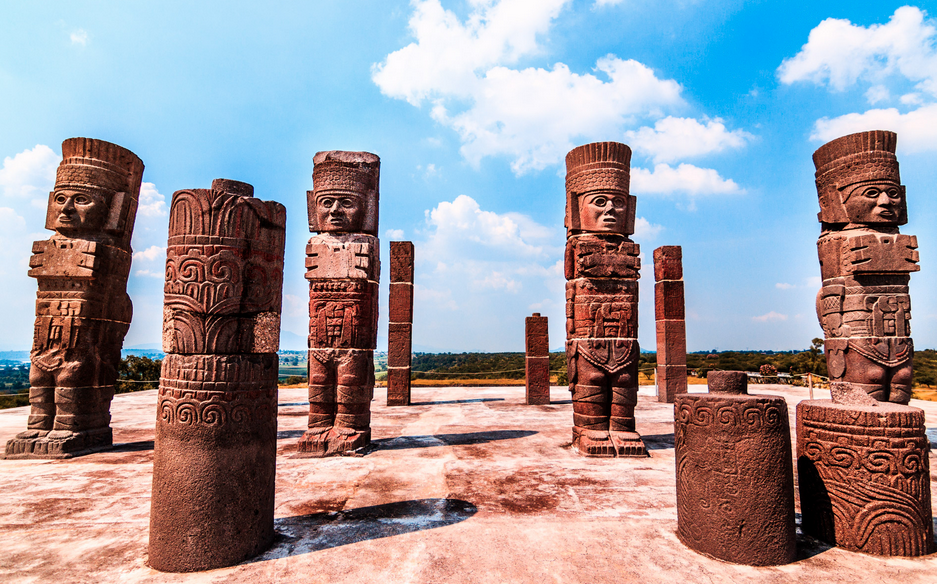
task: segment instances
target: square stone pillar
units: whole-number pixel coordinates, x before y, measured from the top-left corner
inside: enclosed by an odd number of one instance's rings
[[[408,241],[395,241],[390,243],[391,266],[389,304],[387,406],[403,406],[410,405],[410,390],[413,304],[414,244]]]
[[[676,395],[687,392],[685,311],[682,263],[682,250],[680,246],[663,246],[654,250],[655,292],[655,310],[657,349],[657,360],[656,381],[658,402],[673,403]]]
[[[526,317],[526,353],[525,366],[526,404],[531,405],[543,405],[550,404],[549,351],[548,318],[542,316],[538,313],[534,313],[531,317]]]

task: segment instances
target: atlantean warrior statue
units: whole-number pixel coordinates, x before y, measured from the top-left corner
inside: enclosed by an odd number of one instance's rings
[[[114,393],[123,339],[130,326],[132,307],[126,288],[132,254],[130,244],[144,166],[141,160],[127,149],[107,142],[85,138],[71,138],[62,143],[63,160],[57,170],[55,189],[50,195],[45,227],[56,232],[49,240],[34,242],[29,274],[39,282],[34,341],[31,353],[30,396],[31,410],[26,430],[6,444],[7,457],[69,457],[108,447],[112,444],[109,407]]]
[[[640,267],[639,246],[627,237],[634,233],[635,198],[629,194],[631,149],[623,144],[604,141],[574,148],[566,157],[567,173],[566,181],[567,201],[566,213],[567,243],[565,255],[568,377],[572,393],[574,418],[573,445],[583,454],[591,456],[645,456],[647,451],[635,428],[634,408],[637,402],[639,347],[637,337],[638,280]]]
[[[366,447],[370,442],[370,407],[374,384],[373,353],[376,344],[379,273],[378,207],[380,159],[375,155],[364,152],[329,151],[317,153],[314,158],[313,190],[307,193],[310,231],[319,233],[310,238],[306,251],[306,277],[310,283],[309,374],[309,427],[300,442],[300,454],[308,456],[339,455]]]
[[[854,403],[881,401],[908,404],[911,392],[913,346],[910,329],[911,310],[908,286],[910,273],[919,270],[916,236],[899,234],[899,226],[907,222],[905,188],[900,184],[899,167],[895,154],[897,137],[893,132],[871,131],[846,136],[825,144],[814,155],[822,232],[817,244],[823,284],[817,298],[817,314],[824,332],[828,369],[834,393],[848,394]]]
[[[797,405],[798,476],[804,533],[850,550],[879,555],[922,556],[934,550],[930,492],[929,449],[922,409],[906,405],[910,399],[913,348],[910,334],[909,274],[919,269],[916,237],[900,234],[897,227],[907,222],[906,200],[895,155],[896,134],[885,131],[872,131],[844,136],[821,147],[814,155],[822,232],[818,245],[823,285],[817,300],[818,317],[824,330],[832,400],[804,400]]]

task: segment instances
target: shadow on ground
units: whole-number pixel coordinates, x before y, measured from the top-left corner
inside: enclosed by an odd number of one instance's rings
[[[674,448],[674,439],[675,441],[674,433],[667,434],[652,434],[642,435],[641,437],[645,444],[648,450],[653,450],[670,449]]]
[[[425,402],[411,402],[411,406],[444,405],[449,404],[474,403],[482,402],[505,401],[504,398],[478,398],[474,399],[454,400],[427,401]]]
[[[450,446],[478,444],[501,440],[521,438],[537,434],[537,431],[523,430],[499,430],[495,431],[472,432],[457,434],[443,434],[412,436],[404,436],[374,440],[371,442],[375,447],[384,450],[396,450],[442,446]]]
[[[122,443],[115,443],[112,448],[107,451],[112,452],[118,453],[121,452],[134,452],[152,450],[154,449],[154,440],[144,440],[146,441],[141,441]]]
[[[383,538],[451,525],[468,519],[478,511],[474,504],[458,499],[433,498],[395,502],[336,512],[318,513],[282,518],[275,520],[277,536],[273,546],[265,553],[249,563],[269,560],[313,552],[358,542]]]

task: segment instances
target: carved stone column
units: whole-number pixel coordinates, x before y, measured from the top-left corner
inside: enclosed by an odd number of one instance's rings
[[[677,480],[678,537],[688,547],[703,554],[734,563],[760,566],[785,564],[794,561],[796,554],[794,511],[794,488],[788,411],[784,397],[747,394],[747,377],[745,372],[713,371],[708,374],[709,394],[679,394],[675,402],[675,460]]]
[[[682,261],[682,250],[680,246],[664,246],[654,250],[655,294],[655,311],[657,350],[656,383],[658,402],[673,403],[676,395],[687,392],[685,306]]]
[[[390,271],[388,349],[387,406],[401,406],[410,405],[413,304],[414,258],[414,244],[408,241],[395,241],[390,243],[391,266]]]
[[[379,273],[378,209],[380,160],[376,155],[364,152],[329,151],[317,153],[314,158],[313,189],[307,193],[310,231],[319,233],[310,238],[306,250],[306,277],[310,284],[309,385],[309,426],[300,442],[300,455],[316,457],[345,454],[363,449],[370,444],[370,403],[373,397],[374,377],[373,352],[376,346]]]
[[[171,204],[164,305],[163,362],[160,383],[154,456],[148,564],[155,569],[172,572],[206,570],[232,565],[258,554],[272,544],[277,424],[278,343],[279,339],[286,212],[282,204],[254,199],[251,184],[219,179],[212,182],[212,188],[176,191]]]
[[[132,306],[126,288],[131,266],[132,249],[130,245],[144,165],[131,151],[107,142],[86,138],[71,138],[62,143],[63,160],[58,167],[54,191],[50,193],[45,228],[56,232],[49,240],[33,242],[29,274],[38,280],[35,329],[31,358],[29,401],[31,408],[26,430],[6,443],[6,458],[66,458],[109,448],[112,443],[109,407],[114,394],[123,340],[131,322]]]
[[[574,412],[573,445],[582,454],[589,456],[647,456],[646,447],[635,429],[634,409],[637,402],[639,347],[637,337],[638,280],[640,270],[639,247],[627,237],[634,233],[635,198],[629,194],[631,149],[627,146],[613,141],[578,146],[567,154],[566,209],[567,244],[565,255],[567,338],[567,367]]]
[[[550,403],[549,341],[548,326],[548,318],[541,316],[538,312],[525,319],[526,346],[525,369],[526,401],[528,405],[545,405]]]

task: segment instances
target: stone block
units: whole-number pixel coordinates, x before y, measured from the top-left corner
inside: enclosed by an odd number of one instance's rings
[[[676,395],[687,392],[687,371],[685,365],[658,365],[656,369],[656,375],[657,397],[659,402],[664,403],[674,403]]]
[[[681,246],[663,246],[654,250],[653,254],[655,281],[658,282],[672,280],[683,280],[682,255],[682,250]]]
[[[657,360],[658,364],[669,365],[686,365],[686,341],[685,322],[682,320],[656,320],[657,346]]]
[[[528,356],[525,361],[525,371],[526,403],[529,405],[542,405],[550,403],[550,386],[549,357],[534,357]]]
[[[410,323],[413,319],[413,296],[414,288],[412,284],[406,283],[395,283],[391,282],[389,286],[389,322],[401,322]]]
[[[401,368],[388,368],[387,387],[387,406],[410,406],[411,385],[410,383],[411,371],[409,367]]]
[[[549,343],[548,318],[542,316],[538,313],[534,313],[532,317],[526,317],[525,322],[525,343],[527,356],[549,356]]]
[[[685,320],[684,284],[682,280],[668,280],[655,283],[655,320]]]
[[[415,251],[413,243],[408,241],[392,241],[390,244],[390,255],[391,259],[390,274],[390,283],[403,282],[412,284],[414,280],[414,253]]]
[[[411,361],[411,353],[412,325],[409,323],[389,323],[388,338],[388,367],[410,367]]]

